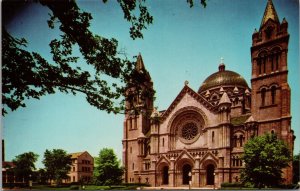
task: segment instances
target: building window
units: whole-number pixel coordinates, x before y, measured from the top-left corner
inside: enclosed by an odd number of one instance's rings
[[[75,172],[75,167],[73,167],[73,171]]]
[[[183,126],[181,130],[182,138],[187,139],[185,140],[190,140],[194,139],[197,136],[198,132],[198,128],[195,123],[191,123],[193,122],[189,123],[188,123]]]
[[[265,106],[265,100],[266,94],[266,90],[264,87],[261,91],[261,106]]]
[[[214,131],[212,131],[212,143],[214,143]]]
[[[134,170],[134,163],[132,163],[132,170]]]
[[[262,72],[261,67],[262,63],[261,65],[261,59],[258,59],[257,66],[258,66],[259,72],[257,73],[261,74]]]
[[[234,147],[237,147],[237,136],[234,136],[233,143]]]
[[[275,58],[276,56],[276,60],[275,69],[278,70],[279,66],[280,59],[280,55],[278,54],[276,54]]]
[[[276,87],[274,86],[272,86],[271,91],[271,103],[274,104],[275,104],[276,94]]]
[[[240,135],[239,139],[240,145],[240,147],[243,147],[243,135]]]
[[[164,146],[164,138],[162,138],[162,146]]]
[[[238,105],[239,99],[237,96],[234,100],[234,105]]]
[[[135,121],[134,125],[134,129],[137,129],[137,117],[135,117],[134,120]]]
[[[265,56],[263,59],[263,72],[265,75],[266,71],[266,62],[267,58]]]
[[[130,147],[130,153],[132,153],[132,147]]]

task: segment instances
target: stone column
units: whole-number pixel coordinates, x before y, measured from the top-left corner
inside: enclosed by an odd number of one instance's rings
[[[206,185],[206,170],[204,169],[200,169],[200,186],[203,187]]]
[[[192,186],[196,187],[200,187],[200,158],[198,154],[195,158],[195,164],[193,172],[194,177],[193,175],[192,179]]]
[[[169,185],[173,187],[175,187],[175,161],[174,157],[171,157],[170,162],[171,160],[171,163],[169,171]]]

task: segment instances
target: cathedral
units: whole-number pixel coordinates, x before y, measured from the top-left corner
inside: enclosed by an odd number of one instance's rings
[[[144,78],[138,86],[130,86],[126,92],[126,98],[133,96],[132,102],[126,101],[126,109],[123,135],[123,164],[125,168],[124,182],[131,183],[146,183],[156,187],[179,187],[191,185],[193,187],[220,187],[221,183],[228,182],[240,182],[240,171],[244,165],[241,159],[244,144],[252,137],[261,135],[265,133],[274,133],[287,144],[291,151],[293,151],[295,136],[291,128],[290,99],[290,88],[288,82],[288,73],[287,58],[289,37],[288,28],[288,23],[285,18],[280,22],[274,6],[272,0],[268,0],[259,30],[255,30],[252,35],[251,58],[252,67],[251,88],[243,77],[234,71],[227,70],[222,60],[216,72],[207,77],[197,91],[190,88],[187,81],[177,96],[166,110],[159,111],[153,107],[153,97],[149,96],[154,91],[151,77],[144,64],[141,55],[138,56],[135,68],[136,73]],[[287,183],[292,183],[292,166],[283,169],[283,177]],[[135,112],[136,107],[141,112]]]

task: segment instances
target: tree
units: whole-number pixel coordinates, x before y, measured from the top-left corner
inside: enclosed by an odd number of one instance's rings
[[[299,164],[300,160],[300,151],[298,154],[294,155],[293,160],[293,184],[298,184],[299,180],[300,182],[299,177],[299,168],[300,162]]]
[[[5,23],[2,29],[3,37],[2,41],[3,45],[2,86],[2,102],[4,106],[2,110],[2,115],[7,114],[7,107],[13,111],[20,107],[26,107],[24,100],[32,98],[38,99],[42,96],[49,94],[53,94],[58,91],[65,93],[70,93],[74,94],[79,93],[85,94],[87,102],[96,108],[109,112],[118,113],[124,111],[124,100],[120,98],[123,96],[126,85],[132,77],[131,74],[133,70],[133,62],[129,61],[126,56],[118,48],[118,41],[114,38],[108,39],[92,33],[89,28],[92,15],[87,12],[81,11],[74,0],[57,1],[40,0],[36,1],[49,8],[51,12],[48,24],[51,29],[58,27],[62,33],[59,38],[54,39],[50,42],[52,61],[48,61],[42,57],[39,53],[27,51],[26,48],[27,43],[25,39],[17,39],[10,35],[5,28]],[[131,39],[143,38],[142,30],[147,29],[148,25],[152,24],[153,18],[150,14],[145,4],[147,0],[117,0],[124,13],[124,19],[131,23],[130,32]],[[82,69],[81,65],[77,63],[79,57],[73,55],[73,48],[78,46],[81,54],[85,61],[83,64],[92,66],[94,70],[93,72]],[[13,1],[3,1],[3,15],[4,19],[13,9],[11,5],[16,3]],[[191,8],[194,5],[193,0],[187,0]],[[207,1],[201,0],[201,4],[205,7]],[[102,0],[105,3],[109,0]],[[106,79],[113,79],[110,82]],[[134,14],[138,12],[138,16]]]
[[[49,179],[55,181],[57,185],[60,185],[63,179],[67,179],[68,178],[67,174],[71,169],[72,160],[71,162],[71,156],[66,153],[67,152],[61,149],[53,149],[52,151],[46,150],[44,154],[44,158],[43,163],[45,165],[45,169]]]
[[[35,170],[35,164],[34,164],[37,160],[38,159],[38,155],[32,152],[27,152],[16,156],[13,160],[14,166],[15,164],[14,172],[17,180],[22,181],[28,182],[30,178],[33,174],[33,170]]]
[[[37,182],[41,184],[46,184],[47,182],[47,178],[48,180],[47,175],[47,173],[45,169],[39,169],[37,172]]]
[[[120,184],[122,181],[123,169],[124,168],[120,167],[120,162],[117,158],[113,150],[114,149],[104,148],[99,152],[99,156],[100,157],[96,158],[95,166],[96,165],[95,169],[95,173],[97,184],[104,185],[113,185]]]
[[[242,158],[245,163],[245,167],[242,171],[241,178],[244,183],[248,182],[252,183],[256,187],[260,188],[264,186],[275,186],[280,184],[283,180],[281,177],[282,172],[282,168],[286,168],[291,160],[291,154],[288,148],[283,141],[278,139],[276,135],[272,134],[263,134],[265,135],[255,137],[250,139],[244,146],[244,153]]]

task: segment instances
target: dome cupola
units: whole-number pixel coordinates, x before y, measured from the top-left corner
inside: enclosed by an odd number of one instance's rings
[[[246,81],[242,76],[235,72],[231,71],[225,69],[225,64],[222,62],[219,66],[219,71],[212,74],[204,80],[198,91],[199,95],[200,94],[206,93],[207,90],[209,90],[222,87],[231,87],[236,88],[234,87],[245,89],[249,88],[248,87],[248,85]]]

